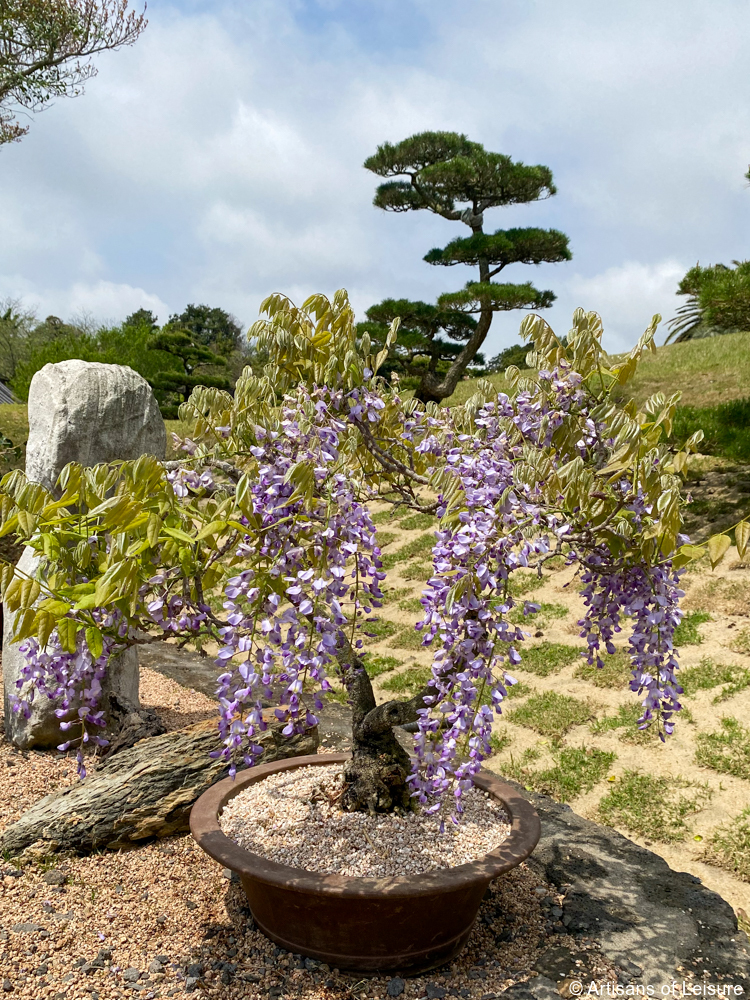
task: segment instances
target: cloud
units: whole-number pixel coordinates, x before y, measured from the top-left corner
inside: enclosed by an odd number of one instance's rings
[[[421,257],[460,233],[461,227],[426,214],[390,215],[372,209],[376,179],[360,166],[377,145],[425,129],[462,130],[492,149],[554,168],[559,194],[543,203],[487,212],[487,227],[554,226],[569,234],[575,259],[570,264],[509,267],[505,281],[531,281],[559,296],[549,320],[564,331],[577,304],[602,311],[610,343],[624,348],[640,333],[654,310],[671,316],[677,280],[688,266],[745,256],[750,200],[743,176],[750,158],[750,113],[743,95],[750,46],[743,0],[715,0],[710,9],[696,0],[635,0],[625,5],[570,1],[386,0],[377,6],[363,0],[259,0],[255,3],[191,1],[182,5],[155,4],[146,32],[133,48],[99,57],[99,73],[79,99],[58,102],[35,120],[24,142],[0,150],[0,185],[12,194],[0,215],[0,294],[20,295],[59,315],[82,308],[108,319],[142,305],[164,315],[200,301],[227,308],[249,324],[264,296],[275,290],[304,295],[347,287],[358,313],[386,295],[433,300],[440,292],[460,288],[472,274],[467,268],[430,268]],[[516,338],[521,314],[497,316],[487,342],[488,355]]]
[[[101,280],[93,283],[76,282],[69,289],[61,290],[38,289],[29,282],[17,277],[14,281],[0,281],[0,298],[19,298],[42,319],[51,314],[69,318],[91,317],[101,323],[119,323],[129,314],[141,308],[151,310],[162,323],[169,318],[170,309],[157,295],[138,287]]]
[[[672,317],[679,302],[675,297],[677,283],[686,271],[685,265],[676,260],[666,260],[652,266],[633,261],[606,270],[600,274],[589,277],[575,275],[566,287],[566,299],[586,309],[592,309],[601,314],[605,333],[605,347],[612,352],[622,351],[631,346],[649,324],[653,315],[659,313],[665,321]],[[667,327],[663,326],[659,328],[663,333]]]

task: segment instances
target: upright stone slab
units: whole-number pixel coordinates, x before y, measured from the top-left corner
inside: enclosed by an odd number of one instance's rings
[[[53,492],[58,477],[65,465],[73,461],[90,466],[119,459],[132,460],[146,453],[163,460],[166,449],[166,429],[150,386],[142,377],[128,367],[75,360],[45,365],[32,379],[28,403],[29,435],[27,447],[26,475]],[[54,712],[57,704],[45,696],[36,695],[32,704],[31,718],[26,719],[11,711],[9,695],[17,692],[16,681],[20,678],[23,659],[17,645],[10,642],[13,624],[11,615],[5,610],[3,652],[4,702],[6,738],[21,749],[53,747],[65,739]],[[132,648],[112,662],[102,700],[102,706],[106,711],[113,705],[140,708],[138,695],[139,677],[137,651]],[[27,548],[18,564],[31,575],[37,571],[38,559],[33,550]]]
[[[147,382],[129,367],[76,360],[45,365],[32,379],[28,398],[29,434],[27,448],[26,475],[52,491],[58,476],[66,464],[74,461],[89,467],[119,459],[132,460],[143,454],[151,454],[160,459],[164,459],[166,448],[166,429],[153,393]]]

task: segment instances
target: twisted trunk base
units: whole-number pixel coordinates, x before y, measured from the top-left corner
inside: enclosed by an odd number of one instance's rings
[[[344,792],[341,800],[344,811],[390,812],[411,810],[412,806],[411,791],[406,781],[411,769],[411,760],[394,735],[393,727],[416,721],[418,708],[423,707],[424,691],[408,702],[390,701],[377,707],[370,680],[360,662],[356,664],[360,668],[349,684],[349,693],[353,703],[353,727],[352,758],[344,768]]]

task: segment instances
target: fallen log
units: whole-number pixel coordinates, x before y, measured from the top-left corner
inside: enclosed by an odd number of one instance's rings
[[[17,854],[30,847],[42,853],[61,851],[87,852],[97,848],[120,848],[153,837],[164,837],[187,829],[190,807],[204,791],[227,774],[226,762],[212,759],[209,754],[221,746],[215,720],[207,720],[182,729],[144,739],[110,756],[84,781],[45,796],[4,831],[0,839],[0,851]],[[289,739],[281,734],[282,725],[270,717],[267,730],[258,736],[257,743],[264,747],[260,763],[316,752],[319,742],[317,727]]]

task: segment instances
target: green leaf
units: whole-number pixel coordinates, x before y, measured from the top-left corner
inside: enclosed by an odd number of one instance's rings
[[[64,651],[72,654],[76,652],[77,645],[76,643],[78,631],[78,624],[73,618],[63,618],[57,624],[57,629],[59,641],[61,646]]]
[[[731,544],[730,539],[726,534],[717,534],[708,539],[708,550],[710,562],[713,569],[720,563]]]
[[[735,527],[735,536],[738,553],[740,560],[743,560],[747,549],[748,541],[750,541],[750,524],[743,520]]]
[[[149,516],[147,528],[147,538],[151,547],[155,547],[158,543],[160,533],[162,526],[162,519],[155,513],[151,513]]]
[[[683,544],[677,551],[673,560],[675,568],[680,568],[696,561],[706,554],[706,546],[701,546],[689,544]]]
[[[45,610],[40,609],[37,613],[36,618],[36,633],[38,641],[41,647],[45,648],[51,634],[57,623],[55,615]]]
[[[103,639],[101,631],[97,628],[92,626],[87,628],[85,632],[86,642],[93,659],[96,660],[102,655],[103,649]]]
[[[191,536],[181,529],[164,526],[163,531],[168,535],[176,540],[192,545],[195,541],[195,538]]]
[[[196,541],[203,540],[219,533],[227,528],[227,522],[223,520],[215,520],[203,528],[196,536]]]

